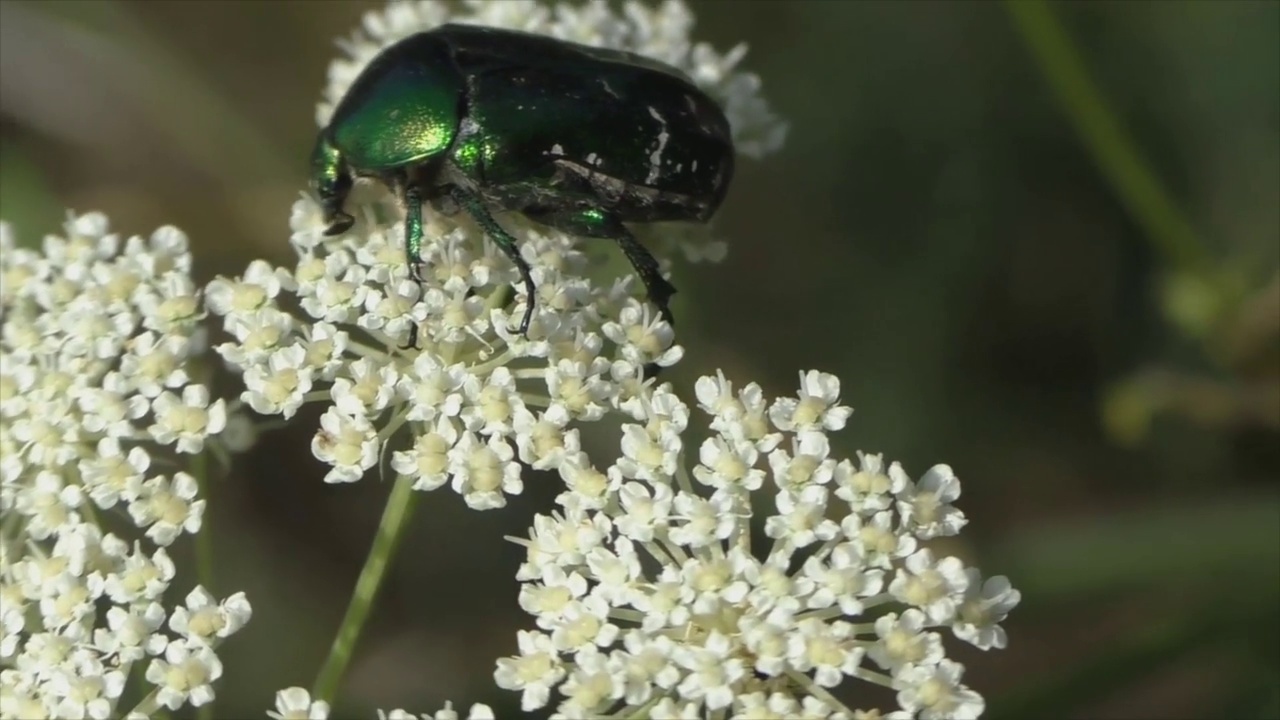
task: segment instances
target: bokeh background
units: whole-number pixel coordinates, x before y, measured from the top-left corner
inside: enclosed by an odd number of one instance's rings
[[[745,40],[767,96],[792,127],[784,151],[761,162],[744,161],[715,228],[732,246],[724,264],[676,267],[684,362],[667,378],[687,393],[696,377],[722,367],[734,382],[759,381],[771,395],[793,392],[801,368],[837,372],[856,415],[836,441],[840,452],[883,451],[917,475],[937,461],[953,464],[965,485],[961,506],[972,523],[947,550],[1012,579],[1025,598],[1007,625],[1011,646],[1002,652],[959,651],[969,684],[988,696],[989,717],[1163,718],[1280,716],[1280,4],[1273,2],[1096,2],[1049,5],[1049,16],[992,2],[724,2],[693,2],[701,38],[723,49]],[[335,46],[377,2],[90,2],[2,0],[0,9],[0,212],[29,242],[58,229],[66,208],[106,211],[119,231],[142,234],[169,222],[189,232],[201,277],[238,274],[253,257],[288,262],[288,209],[304,186],[317,97]],[[311,684],[343,609],[389,488],[376,479],[332,488],[308,452],[315,413],[267,435],[212,490],[217,593],[246,590],[255,609],[254,623],[225,646],[219,716],[261,717],[279,687]],[[434,710],[444,701],[489,703],[504,715],[517,711],[517,696],[493,689],[493,660],[515,651],[518,548],[502,537],[525,534],[533,513],[550,509],[556,480],[530,475],[525,495],[500,512],[472,513],[449,491],[424,497],[349,674],[337,716],[371,716],[374,707]]]

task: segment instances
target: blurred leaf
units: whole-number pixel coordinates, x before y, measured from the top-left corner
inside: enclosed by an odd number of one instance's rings
[[[1069,36],[1045,0],[1006,0],[1005,6],[1051,88],[1076,128],[1086,148],[1111,182],[1115,191],[1171,269],[1187,272],[1202,272],[1208,267],[1208,254],[1187,219],[1169,197],[1159,180],[1139,155],[1133,143],[1095,84]]]
[[[1090,518],[1015,534],[984,560],[984,565],[1001,569],[1027,597],[1056,601],[1156,583],[1219,583],[1227,572],[1232,573],[1232,582],[1251,587],[1251,595],[1280,600],[1280,500],[1273,493],[1208,505],[1202,504],[1135,508],[1132,512]]]
[[[160,38],[148,32],[117,3],[21,3],[6,8],[6,44],[23,43],[12,51],[28,72],[7,75],[6,112],[16,115],[35,128],[75,125],[77,136],[97,142],[122,140],[118,137],[103,137],[103,122],[117,118],[123,108],[131,108],[146,120],[146,128],[123,128],[131,147],[145,145],[153,151],[157,134],[195,166],[219,177],[286,177],[290,171],[277,148],[231,103],[222,98],[198,69],[191,67]],[[57,104],[25,103],[22,99],[35,97],[28,86],[32,83],[65,82],[86,92],[62,98]],[[100,118],[104,92],[117,111]]]
[[[33,164],[23,148],[12,142],[4,142],[0,147],[0,218],[12,224],[19,242],[24,246],[37,247],[43,235],[60,227],[64,214],[64,209],[53,193],[43,172]]]
[[[993,704],[989,718],[1056,718],[1077,716],[1082,709],[1149,676],[1194,651],[1204,651],[1222,642],[1224,636],[1248,632],[1261,620],[1274,614],[1274,597],[1251,595],[1243,600],[1244,607],[1226,611],[1216,603],[1204,606],[1174,619],[1162,621],[1153,616],[1151,623],[1134,628],[1127,636],[1109,642],[1106,652],[1093,654],[1077,665],[1056,668],[1052,676],[1039,684],[1029,684],[1018,690],[1006,694]]]

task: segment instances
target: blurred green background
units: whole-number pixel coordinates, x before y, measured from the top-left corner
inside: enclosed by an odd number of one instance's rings
[[[759,381],[771,395],[793,392],[801,368],[837,373],[856,414],[837,442],[840,452],[883,451],[917,476],[935,462],[949,462],[963,479],[969,528],[946,550],[1012,579],[1025,598],[1009,622],[1010,648],[985,654],[950,644],[994,717],[1280,717],[1280,4],[1272,2],[1097,2],[1051,5],[1052,18],[1027,13],[1022,24],[997,2],[694,2],[699,37],[725,49],[744,39],[767,98],[792,127],[784,151],[761,162],[743,161],[716,228],[732,245],[725,264],[676,267],[683,362],[668,378],[687,394],[695,377],[722,368],[735,383]],[[0,19],[0,211],[29,242],[58,229],[65,208],[106,211],[119,231],[140,234],[170,222],[189,232],[201,279],[238,273],[253,257],[288,263],[288,208],[303,189],[316,100],[335,46],[377,2],[28,2],[1,0]],[[326,486],[308,448],[316,414],[266,436],[212,491],[218,594],[246,590],[255,621],[225,646],[219,716],[261,717],[277,688],[311,684],[358,571],[389,487],[373,478],[352,486]],[[525,535],[532,513],[550,509],[556,480],[531,474],[525,495],[502,511],[475,513],[448,490],[424,498],[346,682],[338,716],[371,715],[373,707],[434,710],[446,699],[516,711],[518,697],[493,689],[493,659],[515,651],[515,630],[530,625],[517,607],[513,575],[522,553],[502,535]],[[1096,96],[1070,72],[1075,55],[1096,85]]]

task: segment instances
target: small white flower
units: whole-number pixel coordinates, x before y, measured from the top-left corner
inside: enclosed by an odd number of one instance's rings
[[[896,671],[907,666],[934,666],[943,658],[944,652],[939,633],[924,630],[929,625],[925,614],[914,608],[905,610],[902,614],[890,613],[878,618],[875,623],[875,631],[880,641],[872,645],[869,651],[870,658],[886,670]]]
[[[226,413],[224,400],[219,399],[210,403],[210,394],[203,385],[189,385],[184,388],[180,399],[172,393],[164,392],[153,401],[152,408],[157,422],[149,429],[157,443],[166,444],[176,443],[178,453],[199,453],[203,448],[206,437],[222,432],[226,424]]]
[[[212,646],[215,638],[222,639],[238,631],[250,619],[251,609],[243,593],[237,593],[219,603],[202,587],[198,586],[187,595],[184,606],[177,607],[172,613],[169,625],[174,632],[184,637],[189,645]]]
[[[446,365],[433,353],[424,350],[414,361],[411,372],[400,376],[398,387],[401,396],[409,400],[410,407],[407,420],[429,422],[439,416],[454,417],[459,416],[463,401],[463,385],[468,377],[466,368],[460,364]]]
[[[173,333],[204,318],[200,300],[200,293],[189,275],[171,272],[162,276],[156,285],[156,294],[141,294],[138,299],[138,304],[143,314],[143,327],[159,333]]]
[[[507,368],[499,367],[485,381],[473,376],[466,378],[463,387],[467,402],[461,413],[462,422],[469,431],[492,436],[508,434],[512,429],[512,424],[517,411],[523,409],[523,402],[516,391],[514,376]]]
[[[292,417],[302,405],[313,384],[313,370],[306,362],[306,353],[301,345],[292,345],[269,354],[266,367],[251,367],[244,374],[245,390],[241,396],[256,412],[264,414],[279,414],[286,419]]]
[[[94,633],[94,645],[105,657],[118,659],[119,663],[134,663],[149,655],[157,655],[163,652],[169,641],[160,631],[165,618],[165,610],[158,602],[152,602],[145,605],[136,605],[129,609],[118,606],[110,608],[107,612],[107,628],[97,628]]]
[[[411,450],[392,452],[391,466],[398,473],[415,478],[414,489],[421,490],[433,490],[443,485],[449,481],[451,469],[450,453],[457,442],[459,435],[453,423],[445,416],[440,416],[434,424],[434,430],[418,435]]]
[[[41,471],[36,474],[30,487],[18,493],[13,509],[26,518],[27,532],[34,540],[42,540],[80,523],[80,514],[74,509],[81,505],[83,492],[80,486],[66,484],[59,474],[49,471]]]
[[[765,473],[755,467],[759,454],[755,444],[745,439],[732,439],[723,437],[709,438],[702,445],[699,453],[701,464],[693,469],[694,477],[702,483],[715,488],[723,488],[729,486],[740,486],[747,490],[757,490],[762,486]]]
[[[583,717],[592,716],[613,704],[623,693],[621,673],[610,664],[607,657],[593,648],[589,648],[576,653],[573,666],[560,690],[566,698],[557,710],[567,716]]]
[[[498,659],[495,681],[500,688],[522,691],[521,708],[528,711],[543,707],[548,701],[551,688],[561,682],[566,673],[557,651],[548,635],[542,633],[521,631],[517,637],[520,654],[516,658]]]
[[[59,698],[55,717],[76,718],[89,718],[93,720],[107,720],[123,689],[125,680],[124,673],[114,669],[107,669],[95,658],[83,657],[73,661],[72,666],[59,669],[42,689],[49,696]]]
[[[312,451],[316,458],[333,466],[324,479],[327,483],[354,482],[360,479],[368,469],[376,464],[381,443],[372,424],[362,415],[353,416],[342,413],[335,405],[321,416],[321,428],[312,441]]]
[[[702,647],[696,649],[685,646],[678,648],[673,655],[674,662],[686,669],[688,673],[678,687],[681,697],[692,701],[702,700],[708,709],[717,710],[728,706],[734,697],[733,687],[747,674],[741,660],[730,656],[731,643],[727,637],[714,631]]]
[[[955,618],[958,606],[967,591],[970,581],[960,560],[951,556],[935,562],[932,552],[923,548],[905,559],[904,567],[898,569],[889,589],[891,594],[903,602],[921,609],[933,624],[948,624]]]
[[[470,707],[465,720],[494,720],[494,714],[491,708],[486,705],[478,703]],[[429,716],[421,715],[422,720],[460,720],[458,713],[454,710],[451,702],[446,702],[444,708]],[[393,711],[386,716],[385,720],[415,720],[414,716],[404,711]],[[404,713],[399,717],[394,717],[397,712]]]
[[[650,487],[638,482],[628,482],[619,489],[619,501],[623,510],[616,521],[618,530],[623,536],[639,542],[649,542],[654,539],[655,533],[665,528],[674,503],[674,494],[669,486],[660,484]]]
[[[672,526],[669,533],[672,542],[692,548],[700,548],[727,539],[738,525],[733,495],[726,493],[718,493],[707,499],[683,492],[675,495],[673,517],[683,521]]]
[[[597,420],[604,414],[613,391],[611,383],[602,376],[608,370],[608,363],[596,354],[600,351],[600,337],[592,334],[583,338],[590,348],[586,357],[581,359],[563,358],[548,370],[546,376],[547,389],[552,401],[549,411],[558,411],[566,413],[571,417],[589,421]]]
[[[399,374],[394,368],[378,366],[368,359],[354,361],[349,367],[350,377],[335,379],[330,391],[336,407],[339,411],[352,417],[376,417],[390,402],[394,395],[395,386],[399,379]]]
[[[222,664],[210,648],[199,646],[191,647],[180,643],[171,643],[166,647],[163,660],[154,659],[147,668],[145,675],[147,681],[158,687],[157,704],[175,711],[188,702],[193,706],[198,707],[214,700],[214,694],[211,684],[222,675]]]
[[[117,438],[104,437],[98,442],[95,454],[79,461],[79,469],[82,481],[90,497],[100,509],[109,509],[119,502],[131,502],[139,497],[146,473],[151,463],[150,454],[141,446],[133,446],[126,455]]]
[[[813,430],[820,431],[835,431],[843,428],[853,409],[838,404],[840,385],[838,377],[816,371],[801,372],[800,381],[801,387],[798,398],[780,398],[770,407],[769,415],[775,426],[784,431]]]
[[[668,481],[676,470],[676,460],[682,447],[682,442],[677,432],[663,431],[665,426],[661,426],[655,430],[632,424],[623,425],[622,456],[618,461],[617,466],[624,477],[642,480],[656,484]]]
[[[960,483],[948,465],[935,465],[914,485],[908,484],[898,492],[899,512],[907,525],[917,537],[924,539],[957,534],[967,521],[961,512],[951,504],[960,497]]]
[[[1007,645],[1006,632],[998,625],[1021,600],[1021,593],[1013,589],[1007,577],[997,576],[982,581],[979,571],[975,568],[969,568],[965,570],[968,578],[968,586],[959,608],[953,630],[957,637],[984,650],[993,648],[1002,649]]]
[[[729,438],[741,438],[754,444],[758,452],[770,453],[782,439],[782,434],[771,430],[767,415],[767,407],[762,390],[758,384],[752,383],[743,388],[737,396],[733,395],[732,384],[717,370],[717,377],[701,377],[694,387],[701,409],[714,416],[709,427]]]
[[[133,433],[133,423],[148,412],[149,404],[146,398],[138,395],[129,395],[129,389],[121,380],[122,376],[117,373],[109,373],[103,380],[104,386],[115,386],[115,390],[107,387],[86,389],[77,398],[79,407],[83,415],[81,421],[85,429],[92,433],[101,434],[111,438],[127,438]]]
[[[552,641],[556,648],[562,652],[579,652],[593,647],[607,647],[614,643],[619,634],[619,627],[607,621],[609,609],[608,603],[602,596],[592,596],[566,603],[562,609],[560,616],[550,623]]]
[[[915,713],[920,720],[973,720],[979,717],[985,709],[985,703],[979,695],[959,682],[964,670],[963,665],[944,658],[936,665],[909,666],[895,675],[896,684],[903,688],[898,692],[898,700],[904,710]]]
[[[164,391],[181,387],[190,381],[182,362],[192,351],[190,338],[179,335],[162,335],[152,332],[145,332],[129,340],[126,346],[127,352],[121,357],[120,373],[129,379],[140,395],[145,398],[154,398]]]
[[[149,557],[143,550],[140,543],[135,542],[127,556],[125,543],[112,543],[109,537],[103,544],[103,550],[116,558],[114,571],[106,576],[103,585],[104,592],[119,606],[129,606],[141,602],[160,600],[176,574],[176,567],[163,548],[159,548]]]
[[[797,494],[782,492],[776,495],[776,506],[779,514],[768,518],[765,525],[766,536],[787,543],[797,548],[803,548],[816,542],[830,540],[840,532],[840,526],[825,517],[828,494],[826,488],[819,486],[808,486]]]
[[[322,700],[312,700],[308,691],[300,687],[291,687],[276,692],[275,710],[265,713],[274,720],[327,720],[330,710],[329,704]]]
[[[505,494],[519,494],[523,489],[520,464],[514,461],[514,452],[508,443],[498,435],[491,436],[486,442],[471,432],[464,432],[457,444],[449,451],[450,467],[453,474],[452,487],[462,495],[468,506],[474,509],[490,509],[506,506]]]
[[[856,671],[864,653],[864,649],[851,642],[853,630],[849,623],[843,622],[825,623],[816,619],[810,618],[798,622],[793,632],[789,635],[787,645],[787,659],[799,671],[813,671],[815,683],[824,687],[836,687],[846,675],[851,675]]]
[[[808,597],[807,606],[811,608],[825,608],[837,604],[845,615],[858,616],[865,612],[864,598],[871,597],[880,593],[884,585],[884,574],[882,570],[868,568],[864,561],[860,546],[855,543],[844,543],[833,548],[826,561],[819,560],[817,556],[807,558],[796,581],[797,594]]]
[[[288,345],[295,331],[296,322],[290,315],[269,307],[249,313],[229,315],[224,327],[235,338],[235,342],[223,343],[214,349],[229,363],[240,365],[266,363],[272,354]]]
[[[197,481],[189,474],[180,472],[174,475],[172,481],[162,477],[153,478],[145,482],[138,498],[129,504],[128,509],[134,523],[141,527],[147,527],[147,537],[157,544],[166,546],[172,543],[180,532],[195,533],[200,529],[205,505],[205,500],[196,500],[198,489]]]
[[[569,417],[563,410],[551,409],[541,414],[535,414],[522,407],[515,411],[512,429],[516,436],[521,461],[527,463],[537,470],[556,468],[579,458],[580,449],[577,430],[564,431],[565,426],[569,421]]]
[[[674,331],[670,325],[645,305],[631,298],[621,310],[618,321],[606,323],[602,329],[603,334],[617,345],[623,359],[637,366],[650,364],[660,367],[669,367],[677,363],[683,356],[683,348],[674,344]]]
[[[73,578],[68,575],[63,575],[51,586],[45,589],[46,594],[38,601],[42,624],[46,628],[58,631],[77,640],[83,640],[86,633],[82,623],[94,614],[95,592],[80,578]]]
[[[898,463],[891,463],[886,472],[882,455],[859,453],[859,467],[855,468],[851,462],[843,461],[837,465],[834,476],[837,496],[848,502],[854,512],[861,515],[870,515],[888,509],[894,496],[901,492],[908,486],[910,479]]]
[[[552,626],[570,603],[584,595],[587,589],[587,582],[579,573],[566,574],[564,570],[555,566],[550,566],[544,569],[541,586],[526,585],[520,590],[519,603],[522,609],[539,618],[539,624],[544,627]]]
[[[895,527],[895,514],[883,510],[868,518],[853,514],[846,516],[842,522],[842,532],[846,538],[855,543],[861,549],[863,560],[868,566],[889,569],[893,568],[896,562],[913,554],[918,546],[916,538]]]
[[[812,431],[801,431],[796,433],[791,445],[791,452],[781,448],[775,449],[768,457],[776,485],[781,490],[788,493],[800,492],[809,486],[827,484],[832,480],[838,465],[833,459],[829,458],[830,444],[825,434]]]
[[[233,312],[252,312],[267,306],[281,291],[281,283],[270,264],[262,260],[254,260],[246,268],[244,275],[239,280],[230,280],[219,277],[206,286],[205,301],[211,311],[223,315]]]
[[[616,498],[622,482],[621,476],[614,467],[604,474],[589,464],[589,459],[579,450],[580,444],[576,429],[565,435],[566,449],[558,467],[560,477],[564,482],[566,490],[557,498],[557,502],[565,506],[574,505],[584,509],[600,509]]]

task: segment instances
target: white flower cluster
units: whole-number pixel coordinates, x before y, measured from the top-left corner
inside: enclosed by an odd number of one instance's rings
[[[203,316],[184,233],[170,226],[126,241],[110,231],[104,215],[92,213],[68,219],[63,237],[47,236],[40,251],[19,248],[9,226],[0,222],[0,668],[0,717],[103,718],[114,714],[132,665],[149,660],[144,678],[157,688],[151,700],[171,708],[208,701],[221,668],[213,647],[249,619],[249,606],[240,593],[220,603],[198,586],[183,605],[169,611],[161,604],[176,572],[166,549],[179,535],[199,531],[205,504],[192,474],[160,470],[176,466],[175,454],[198,454],[215,443],[228,424],[228,408],[193,379],[195,356],[204,349],[198,324]],[[115,527],[136,526],[140,539],[122,538],[103,528],[110,519]]]
[[[940,628],[982,649],[1005,646],[1005,634],[998,624],[1020,599],[1004,577],[986,579],[954,557],[938,559],[921,542],[958,533],[966,519],[951,503],[960,495],[959,482],[946,465],[938,465],[914,482],[898,464],[860,453],[857,463],[832,457],[827,433],[842,428],[851,410],[839,404],[839,381],[831,375],[803,373],[799,395],[768,403],[754,383],[735,394],[723,376],[701,378],[696,387],[698,406],[710,416],[711,436],[698,447],[698,464],[687,468],[685,438],[690,410],[665,385],[620,406],[635,422],[624,426],[619,460],[602,472],[588,465],[561,465],[568,490],[559,497],[560,513],[536,518],[528,540],[520,603],[540,629],[519,634],[519,655],[499,661],[495,677],[501,687],[522,691],[525,710],[544,707],[556,689],[563,698],[554,717],[758,718],[763,717],[847,718],[858,716],[827,692],[853,677],[897,690],[898,708],[886,718],[975,718],[984,708],[982,697],[959,682],[963,667],[945,657]],[[753,518],[765,515],[754,527],[771,540],[766,547],[753,547]]]
[[[960,682],[964,667],[944,656],[942,630],[985,650],[1006,644],[1000,623],[1020,598],[1003,576],[986,579],[956,558],[936,558],[926,542],[958,533],[966,520],[955,506],[960,484],[947,466],[937,465],[916,481],[878,455],[834,458],[827,433],[842,429],[851,411],[839,403],[839,380],[818,372],[804,373],[798,396],[768,401],[754,383],[736,393],[723,375],[698,381],[698,406],[712,418],[696,463],[688,462],[689,407],[669,389],[645,380],[643,367],[672,365],[683,355],[668,324],[632,295],[631,278],[604,288],[585,279],[587,260],[574,238],[507,215],[499,220],[519,239],[538,291],[534,321],[526,338],[510,331],[526,305],[512,265],[468,221],[426,213],[422,284],[410,280],[403,258],[402,215],[386,191],[359,183],[348,203],[358,223],[342,237],[326,238],[319,208],[307,197],[295,204],[291,225],[300,263],[290,271],[255,262],[241,278],[216,280],[208,289],[209,305],[235,339],[217,350],[245,379],[244,401],[261,413],[291,417],[306,401],[326,404],[312,452],[331,466],[328,482],[354,482],[380,463],[393,435],[408,434],[390,455],[390,467],[425,490],[449,484],[475,509],[501,507],[507,495],[520,492],[523,467],[557,471],[565,485],[556,514],[534,519],[519,604],[535,618],[538,630],[520,633],[518,655],[498,661],[497,684],[521,692],[526,711],[555,704],[556,717],[751,718],[853,718],[879,715],[843,705],[831,690],[859,679],[897,692],[892,718],[974,718],[983,711],[983,699]],[[545,8],[534,2],[464,2],[460,14],[437,0],[419,0],[365,15],[363,30],[343,45],[348,57],[334,62],[318,119],[323,125],[355,78],[380,49],[408,35],[451,21],[508,27],[649,55],[683,70],[725,105],[741,153],[758,154],[778,147],[785,130],[758,98],[756,77],[734,72],[743,49],[722,56],[689,40],[691,14],[678,0],[656,7],[598,2]],[[609,416],[623,418],[619,459],[596,466],[579,445],[579,426]],[[326,718],[329,707],[296,687],[278,694],[276,718]],[[421,347],[401,347],[415,328]],[[472,717],[490,717],[489,708],[473,708]]]
[[[330,712],[329,704],[322,700],[313,700],[306,689],[299,687],[293,687],[277,692],[275,710],[266,712],[268,716],[274,720],[327,720]],[[445,707],[431,715],[423,714],[417,715],[402,709],[387,711],[377,710],[378,720],[494,720],[494,714],[488,706],[481,704],[473,705],[464,719],[453,708],[451,703],[446,702]]]
[[[398,235],[381,229],[319,241],[317,208],[306,198],[295,205],[294,227],[302,258],[293,272],[255,261],[241,278],[216,280],[208,286],[207,302],[234,338],[215,349],[245,377],[243,400],[257,412],[291,417],[305,401],[328,403],[312,445],[315,456],[330,465],[327,482],[353,482],[377,465],[390,436],[406,425],[414,438],[389,460],[395,471],[415,477],[418,489],[434,489],[448,482],[475,508],[501,507],[507,495],[521,492],[520,461],[544,469],[578,454],[577,432],[568,423],[600,419],[612,398],[631,395],[641,384],[645,365],[670,366],[683,355],[668,324],[647,305],[631,297],[626,280],[601,289],[580,275],[584,259],[568,235],[541,233],[513,218],[506,224],[521,236],[526,257],[537,258],[533,274],[540,296],[527,339],[512,332],[524,308],[499,308],[516,278],[515,270],[492,248],[447,218],[432,216],[427,233],[436,239],[423,249],[428,274],[420,297],[418,284],[408,278]],[[411,322],[420,325],[419,349],[403,350]],[[309,322],[285,311],[280,300],[294,296]]]
[[[358,224],[340,237],[328,238],[320,208],[307,196],[294,204],[291,240],[301,259],[292,271],[255,261],[240,278],[215,280],[207,290],[208,305],[234,339],[216,349],[243,376],[247,388],[241,398],[259,413],[289,418],[307,401],[327,403],[313,446],[314,455],[331,466],[327,482],[355,482],[380,463],[392,435],[404,429],[412,439],[391,456],[391,468],[414,477],[420,490],[450,484],[474,508],[501,507],[506,495],[521,492],[520,462],[547,469],[580,456],[575,421],[597,421],[614,402],[632,396],[642,384],[646,368],[672,366],[683,354],[670,327],[649,303],[638,300],[634,276],[604,287],[585,278],[588,262],[575,237],[534,224],[513,213],[499,219],[518,240],[537,289],[534,318],[526,337],[512,333],[528,302],[514,266],[468,221],[427,211],[424,226],[423,283],[412,280],[405,262],[402,213],[389,193],[371,183],[358,183],[347,203]],[[334,62],[319,119],[324,121],[360,71],[381,48],[403,37],[451,21],[517,28],[651,55],[681,67],[724,101],[741,133],[768,136],[760,151],[780,145],[785,130],[757,96],[758,78],[731,71],[743,54],[741,47],[723,57],[687,38],[693,18],[682,3],[672,1],[653,9],[637,3],[624,4],[621,15],[604,2],[546,7],[534,2],[471,2],[455,14],[442,1],[420,0],[365,14],[364,30],[344,45],[351,58]],[[643,229],[694,257],[718,258],[723,248],[693,239],[698,233],[664,226]],[[406,351],[403,346],[416,328],[420,347]],[[608,243],[596,239],[594,247],[606,252]]]
[[[682,0],[666,0],[658,4],[627,0],[619,5],[602,0],[579,3],[558,2],[551,7],[537,0],[465,0],[460,7],[442,0],[412,0],[390,3],[384,11],[365,13],[361,29],[340,44],[348,57],[336,59],[329,67],[327,85],[317,112],[317,122],[322,127],[359,74],[380,50],[410,35],[448,23],[483,25],[532,32],[586,45],[626,51],[656,59],[680,70],[719,103],[731,125],[736,150],[741,154],[758,158],[780,149],[788,129],[759,95],[761,82],[757,75],[735,70],[748,51],[742,43],[722,55],[705,43],[694,43],[690,38],[695,16]]]

